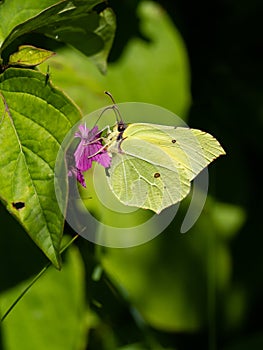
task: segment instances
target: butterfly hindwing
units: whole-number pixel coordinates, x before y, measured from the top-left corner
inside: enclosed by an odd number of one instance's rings
[[[165,208],[183,199],[188,193],[190,189],[190,183],[187,172],[180,164],[175,164],[169,155],[162,148],[143,139],[128,137],[117,146],[113,145],[114,152],[112,154],[111,166],[108,171],[109,176],[108,179],[110,187],[119,200],[125,204],[153,210],[158,213]],[[119,151],[115,151],[119,148]]]

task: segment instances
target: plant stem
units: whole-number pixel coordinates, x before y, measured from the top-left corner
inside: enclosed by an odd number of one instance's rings
[[[50,261],[33,279],[29,284],[15,300],[7,310],[3,316],[1,318],[1,322],[5,321],[4,320],[12,310],[15,306],[30,289],[35,283],[46,271],[51,265],[52,265]],[[60,254],[61,254],[80,236],[77,234],[61,249]]]

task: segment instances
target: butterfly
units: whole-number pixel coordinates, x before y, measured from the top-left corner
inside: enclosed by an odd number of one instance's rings
[[[197,129],[178,126],[170,126],[147,123],[136,123],[128,124],[124,123],[117,106],[110,92],[105,92],[112,100],[114,104],[106,108],[101,114],[107,109],[111,109],[115,112],[117,121],[113,128],[105,127],[106,133],[98,130],[97,126],[90,130],[81,126],[85,132],[84,136],[77,133],[77,137],[81,137],[81,141],[75,153],[76,165],[82,172],[91,167],[91,161],[96,161],[105,167],[107,179],[110,189],[120,202],[128,206],[133,206],[150,210],[159,213],[166,208],[179,202],[186,197],[190,190],[192,180],[214,160],[225,152],[219,142],[210,134]],[[82,168],[81,164],[87,164],[90,166]]]
[[[211,135],[200,130],[183,127],[177,127],[145,123],[141,123],[125,124],[121,121],[114,126],[113,130],[106,139],[107,151],[112,156],[110,167],[106,170],[108,183],[113,193],[123,204],[152,210],[157,213],[170,206],[179,202],[186,197],[190,190],[192,180],[207,166],[215,159],[221,155],[225,154],[224,150],[217,140]]]

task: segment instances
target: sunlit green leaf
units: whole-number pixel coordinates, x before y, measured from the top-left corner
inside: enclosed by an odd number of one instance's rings
[[[29,45],[23,45],[18,48],[18,51],[11,55],[10,55],[8,64],[10,65],[29,66],[35,66],[40,64],[55,54],[54,52],[39,48]]]
[[[60,242],[63,229],[63,217],[57,204],[54,188],[54,169],[57,153],[65,134],[80,117],[79,111],[64,94],[50,85],[45,83],[45,77],[42,73],[24,69],[9,68],[0,77],[0,122],[0,143],[1,147],[0,158],[0,197],[10,212],[23,226],[31,237],[53,263],[58,267],[60,263],[59,254]]]
[[[72,2],[68,0],[64,0],[37,13],[34,12],[34,17],[30,11],[31,16],[27,21],[21,22],[16,22],[16,26],[12,27],[7,33],[5,29],[1,31],[8,37],[2,39],[2,45],[0,49],[0,53],[4,50],[16,39],[27,33],[35,32],[43,34],[59,42],[70,44],[88,56],[93,56],[94,61],[100,69],[104,72],[106,68],[106,61],[113,39],[115,31],[115,18],[111,10],[107,9],[100,14],[93,10],[94,6],[102,1],[101,0],[79,1]],[[5,12],[10,15],[7,8],[4,8]],[[1,12],[0,6],[0,17],[2,17]]]
[[[43,0],[39,1],[31,0],[23,1],[25,0],[10,0],[1,2],[0,11],[0,19],[1,17],[0,26],[0,47],[6,38],[11,32],[15,27],[24,22],[35,16],[45,9],[57,3],[57,0]],[[62,8],[66,5],[62,4]],[[18,36],[22,34],[17,33]]]

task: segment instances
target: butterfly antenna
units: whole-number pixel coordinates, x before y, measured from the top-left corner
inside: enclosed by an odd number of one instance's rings
[[[105,94],[109,96],[112,101],[115,106],[116,104],[116,103],[111,93],[107,91],[104,91]]]
[[[119,110],[115,101],[112,95],[109,91],[104,91],[104,93],[108,96],[109,96],[113,103],[113,106],[109,107],[109,108],[113,109],[114,112],[116,117],[116,120],[119,124],[119,122],[123,122],[123,120]]]
[[[107,91],[104,91],[104,93],[108,96],[109,96],[113,103],[113,105],[111,106],[105,107],[100,114],[98,118],[94,124],[94,126],[97,125],[98,122],[102,116],[104,112],[106,112],[108,110],[113,110],[115,114],[117,123],[120,124],[124,124],[123,121],[122,117],[114,99],[111,93]],[[101,132],[100,130],[99,134]]]

